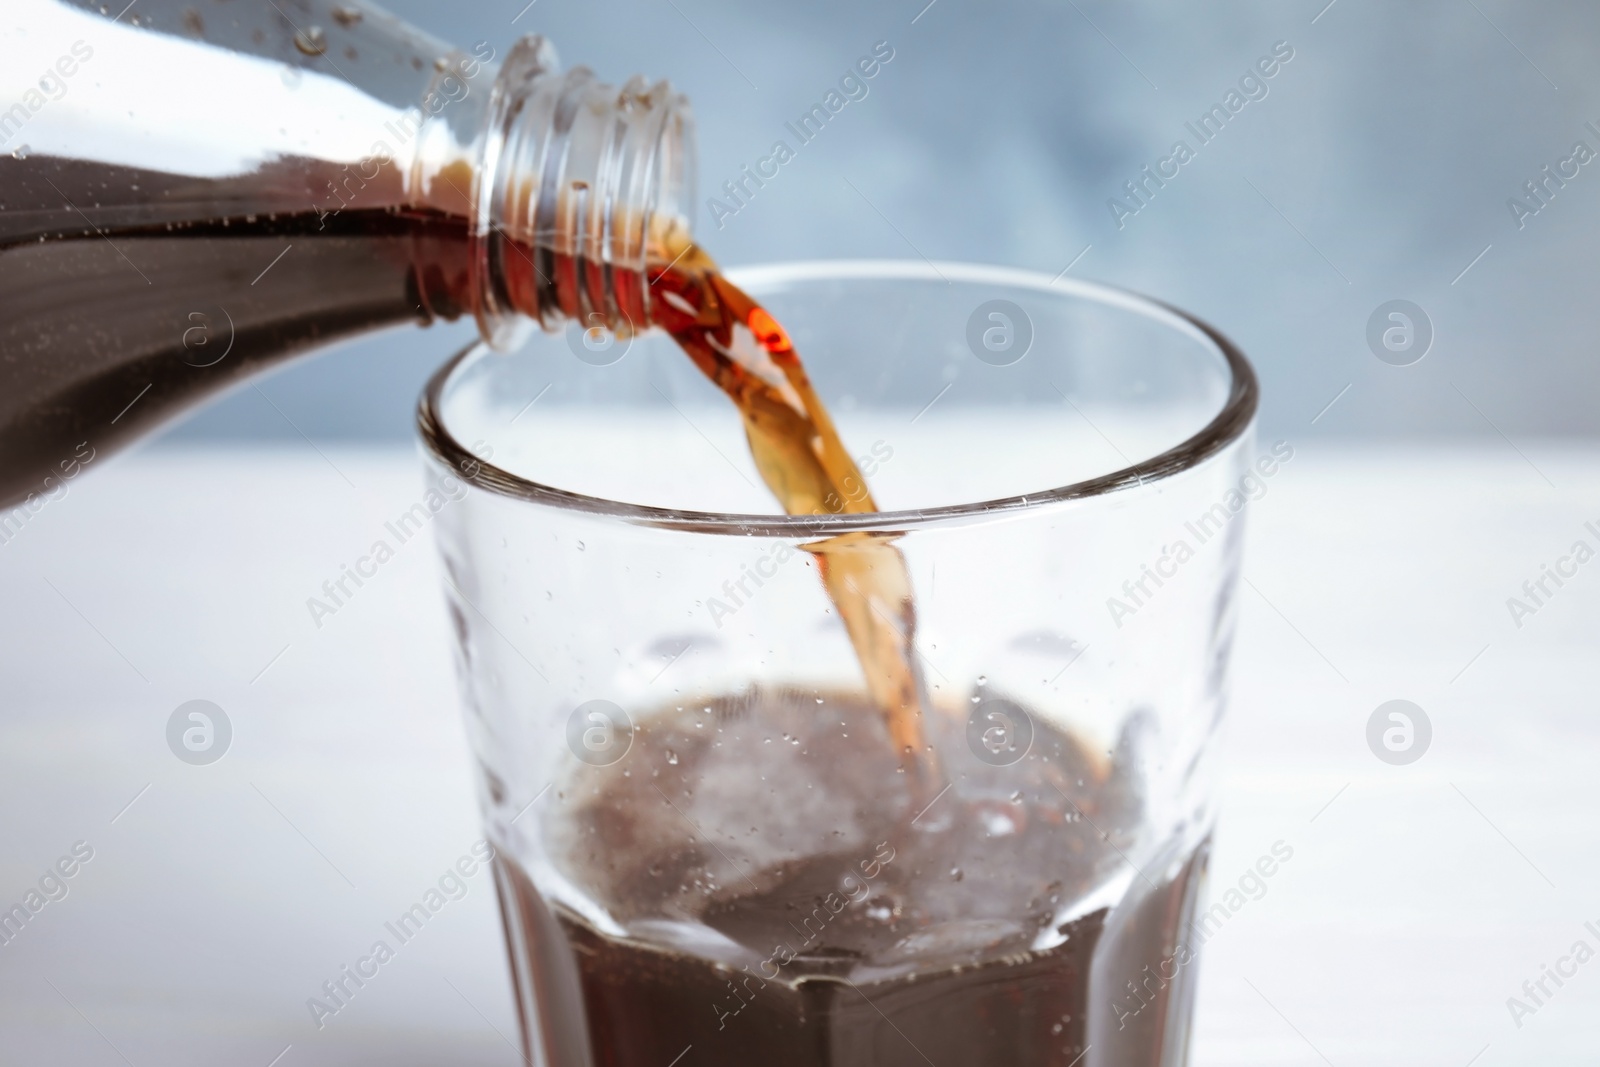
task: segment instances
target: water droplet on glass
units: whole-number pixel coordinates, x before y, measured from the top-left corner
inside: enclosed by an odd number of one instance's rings
[[[12,150],[11,156],[18,161],[27,159],[30,150],[28,145],[21,145]]]
[[[976,680],[976,684],[981,687],[986,685],[988,678],[984,675],[979,675]]]
[[[295,47],[302,53],[308,56],[318,56],[327,52],[328,44],[325,32],[319,26],[311,26],[298,31],[295,35],[294,40]]]
[[[677,765],[679,762],[679,758],[677,754],[674,750],[668,749],[665,754],[667,762],[671,765]]]
[[[960,867],[952,867],[949,873],[952,880],[959,882],[964,878],[964,873]]]

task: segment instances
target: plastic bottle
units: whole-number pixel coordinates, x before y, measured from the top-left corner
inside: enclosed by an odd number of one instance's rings
[[[0,506],[32,505],[97,457],[156,427],[187,407],[284,359],[345,337],[399,324],[473,316],[487,341],[505,347],[535,323],[555,329],[571,318],[624,331],[651,319],[645,267],[686,240],[693,194],[692,119],[684,97],[638,76],[619,88],[602,84],[584,67],[561,73],[551,45],[530,35],[501,55],[487,42],[452,48],[367,3],[314,0],[225,4],[142,0],[125,8],[55,0],[9,0],[0,19]]]

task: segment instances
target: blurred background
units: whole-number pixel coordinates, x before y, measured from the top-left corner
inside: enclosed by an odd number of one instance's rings
[[[1213,900],[1281,840],[1297,857],[1204,952],[1193,1063],[1207,1066],[1440,1065],[1593,1064],[1600,968],[1586,968],[1529,1016],[1507,1007],[1580,939],[1600,948],[1600,871],[1595,568],[1545,590],[1532,617],[1506,609],[1579,539],[1600,546],[1600,370],[1591,342],[1600,163],[1568,163],[1564,186],[1550,178],[1580,141],[1600,151],[1600,5],[1552,0],[1249,0],[1207,5],[1108,0],[908,0],[787,4],[709,0],[389,0],[398,16],[462,46],[538,32],[610,81],[666,76],[692,99],[699,123],[699,239],[725,265],[856,257],[979,261],[1128,286],[1197,313],[1234,338],[1260,371],[1264,394],[1257,450],[1292,441],[1296,457],[1251,510],[1228,722]],[[308,617],[307,602],[421,493],[412,422],[422,381],[474,333],[458,323],[348,342],[221,399],[81,481],[0,549],[0,900],[8,908],[80,840],[95,850],[69,890],[0,952],[0,1063],[323,1065],[521,1064],[494,891],[484,874],[339,1018],[321,1027],[306,1003],[469,848],[481,832],[436,552],[409,548],[336,619]],[[189,766],[165,734],[176,708],[212,700],[232,718],[232,749],[213,766]],[[1368,741],[1371,717],[1396,698],[1425,708],[1433,731],[1413,763],[1396,767]],[[894,56],[809,144],[788,129],[882,41]],[[781,139],[796,157],[734,214],[706,204]],[[1183,141],[1194,155],[1135,200],[1126,189]],[[1414,345],[1396,354],[1380,343],[1393,301],[1406,301]],[[1192,128],[1217,105],[1229,118],[1204,144]]]
[[[1600,150],[1600,97],[1591,79],[1600,8],[1579,2],[1266,0],[1201,5],[1075,0],[730,3],[702,0],[508,0],[460,5],[394,0],[394,12],[451,42],[505,45],[524,31],[550,36],[567,66],[583,64],[618,84],[634,73],[668,78],[694,102],[700,142],[699,238],[724,265],[836,257],[933,258],[993,263],[1100,280],[1146,292],[1195,312],[1235,338],[1259,368],[1265,389],[1263,433],[1393,438],[1591,435],[1600,425],[1588,285],[1600,183],[1586,165],[1542,207],[1522,187],[1570,156],[1576,140]],[[298,438],[285,416],[314,438],[409,439],[414,401],[427,372],[471,335],[464,326],[400,331],[347,345],[262,384],[281,414],[251,389],[191,417],[173,438]],[[1419,305],[1435,330],[1431,351],[1417,364],[1397,368],[1375,359],[1365,335],[1375,309],[1396,298]],[[882,40],[894,57],[817,138],[802,146],[787,129]],[[707,203],[782,138],[797,156],[735,214],[714,219]],[[1124,186],[1170,154],[1179,139],[1198,150],[1140,207]],[[1245,104],[1207,145],[1187,129],[1233,90]],[[1238,82],[1277,46],[1291,57],[1248,98]],[[1514,196],[1539,212],[1518,218],[1506,203]]]

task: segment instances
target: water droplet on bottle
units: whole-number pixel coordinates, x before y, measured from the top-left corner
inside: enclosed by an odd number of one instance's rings
[[[27,159],[30,149],[28,145],[20,145],[13,150],[11,154],[13,158],[20,161]]]
[[[325,32],[319,26],[311,26],[296,32],[294,39],[295,48],[307,56],[318,56],[327,52],[328,44]]]
[[[576,546],[579,551],[585,551],[586,549],[585,543],[582,541],[577,541]]]
[[[980,687],[987,685],[987,679],[986,675],[979,675],[976,680],[976,684]]]
[[[668,749],[665,754],[667,762],[671,765],[677,765],[679,762],[679,758],[677,754],[674,750]]]
[[[363,11],[352,7],[340,6],[334,8],[332,12],[334,19],[342,26],[347,28],[355,26],[362,20]]]
[[[960,882],[964,877],[964,873],[960,867],[953,867],[950,871],[950,877],[955,881]]]

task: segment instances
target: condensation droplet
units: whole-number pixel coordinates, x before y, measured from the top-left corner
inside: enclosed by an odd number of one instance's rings
[[[20,161],[27,159],[30,150],[29,146],[24,144],[17,147],[11,152],[12,158]]]
[[[334,19],[342,26],[348,28],[357,25],[363,19],[363,12],[353,7],[340,6],[334,8],[332,12]]]
[[[307,56],[318,56],[323,54],[327,51],[328,43],[325,32],[319,26],[311,26],[296,32],[294,39],[295,48]]]
[[[674,750],[668,749],[665,754],[667,762],[671,765],[677,765],[679,762],[679,758],[677,754]]]

